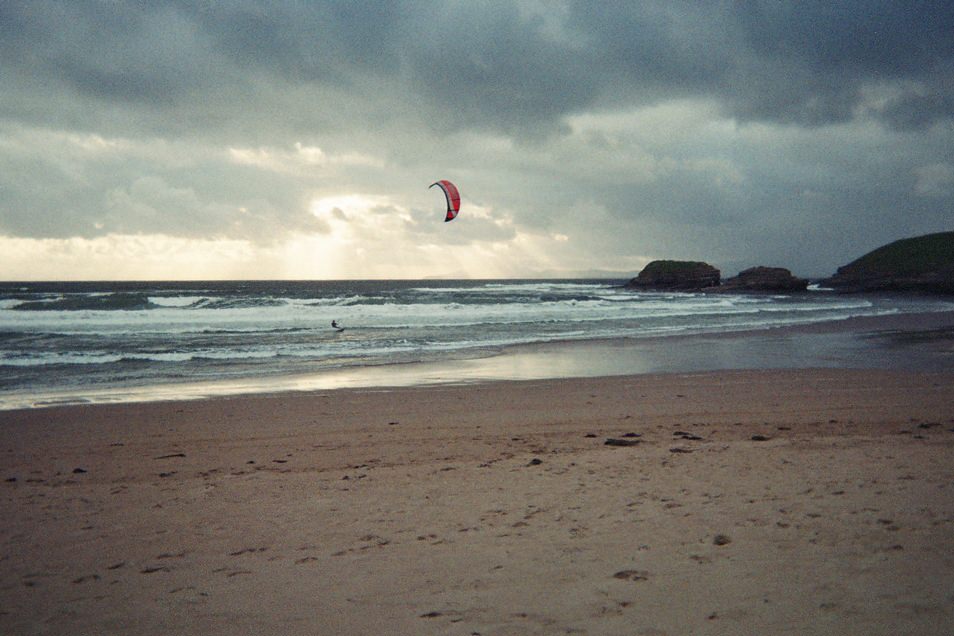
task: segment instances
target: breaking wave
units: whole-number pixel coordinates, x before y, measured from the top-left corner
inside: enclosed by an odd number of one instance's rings
[[[12,306],[11,310],[20,311],[108,311],[112,310],[137,311],[152,309],[157,307],[146,294],[126,293],[113,293],[102,295],[87,295],[69,296],[46,300],[28,300]]]

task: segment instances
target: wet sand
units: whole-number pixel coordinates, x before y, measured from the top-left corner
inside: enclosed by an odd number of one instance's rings
[[[0,412],[0,563],[0,634],[621,634],[950,634],[954,612],[954,374],[879,370],[792,369],[683,373],[359,390],[351,389],[175,402],[62,407]]]

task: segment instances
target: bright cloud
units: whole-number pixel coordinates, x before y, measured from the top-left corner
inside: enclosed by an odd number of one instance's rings
[[[305,171],[321,167],[340,166],[358,166],[383,167],[383,162],[376,158],[358,153],[347,153],[339,155],[329,155],[319,147],[304,145],[300,142],[296,142],[291,150],[261,147],[255,148],[228,148],[229,160],[237,164],[251,166],[266,170],[296,174],[301,174]]]
[[[256,278],[255,272],[275,271],[278,263],[273,252],[263,251],[246,241],[185,239],[160,235],[109,235],[93,239],[74,238],[64,239],[29,239],[0,236],[0,269],[7,280],[106,280],[125,279],[154,280],[157,271],[168,272],[168,279],[197,279],[196,272],[207,273],[210,279]],[[122,271],[117,271],[117,263],[122,263]]]

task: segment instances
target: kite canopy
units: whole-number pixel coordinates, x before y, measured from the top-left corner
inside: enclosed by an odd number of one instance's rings
[[[458,214],[460,207],[460,195],[456,186],[448,180],[439,180],[428,187],[439,186],[443,191],[445,195],[447,204],[447,210],[445,222],[453,220]]]

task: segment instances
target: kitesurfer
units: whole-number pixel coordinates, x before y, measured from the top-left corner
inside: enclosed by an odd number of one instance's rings
[[[340,332],[344,331],[344,327],[339,326],[339,325],[336,320],[332,320],[331,325],[331,326],[339,332]]]

